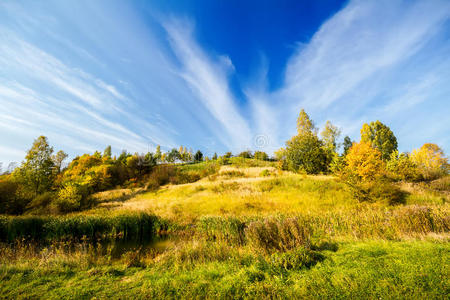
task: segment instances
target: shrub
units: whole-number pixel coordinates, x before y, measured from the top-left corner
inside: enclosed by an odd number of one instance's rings
[[[391,205],[400,204],[405,204],[405,199],[406,193],[399,188],[395,185],[384,180],[379,180],[377,181],[355,181],[351,184],[348,180],[346,183],[351,193],[354,198],[361,202],[386,202]]]
[[[298,270],[304,268],[309,268],[313,266],[319,262],[324,260],[324,256],[318,252],[303,248],[299,248],[282,253],[276,252],[270,256],[270,264],[274,271],[282,272],[292,270]]]
[[[171,177],[173,177],[176,171],[174,166],[168,165],[161,165],[156,167],[155,167],[150,175],[147,185],[147,189],[151,190],[155,190],[157,189],[162,185],[169,183]]]
[[[430,187],[435,190],[439,191],[450,192],[450,176],[448,175],[446,176],[441,178],[430,182]]]
[[[267,177],[272,175],[270,171],[271,170],[265,169],[261,171],[260,176],[263,177]]]
[[[58,192],[58,195],[54,203],[59,212],[70,212],[75,211],[80,209],[83,203],[83,199],[87,197],[87,192],[83,191],[83,187],[76,185],[67,185]]]
[[[27,203],[21,199],[18,195],[19,188],[19,184],[10,180],[0,180],[0,214],[21,214],[24,210]]]
[[[261,221],[257,221],[251,222],[245,230],[246,240],[253,249],[266,253],[271,253],[275,251],[286,251],[300,247],[310,248],[311,227],[302,219],[296,216],[296,218],[276,219],[272,218],[268,218]]]
[[[46,192],[44,193],[39,195],[34,198],[27,206],[27,210],[32,213],[43,213],[47,212],[47,210],[52,201],[53,201],[57,198],[57,194],[53,192]]]
[[[389,172],[390,177],[395,180],[416,181],[422,179],[422,177],[417,166],[406,153],[398,154],[398,151],[394,151],[391,155],[389,160],[386,165],[386,168]]]
[[[222,172],[219,175],[226,177],[232,178],[235,177],[243,177],[247,176],[241,171],[233,170],[230,170]]]

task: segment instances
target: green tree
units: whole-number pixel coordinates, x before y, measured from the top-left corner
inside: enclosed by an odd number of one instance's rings
[[[246,150],[248,151],[244,151],[239,154],[238,157],[247,158],[252,158],[253,156],[250,150]]]
[[[264,161],[269,159],[268,154],[262,151],[255,151],[254,156],[254,158],[260,160],[264,160]]]
[[[369,144],[373,147],[381,152],[382,158],[385,161],[389,159],[392,152],[397,150],[397,140],[395,136],[389,127],[377,120],[376,122],[367,123],[363,124],[361,131],[361,141]]]
[[[194,157],[194,161],[196,162],[199,162],[203,161],[203,153],[199,150],[195,153]]]
[[[303,134],[295,136],[286,142],[286,150],[284,154],[286,158],[288,169],[297,172],[303,170],[310,174],[316,174],[326,170],[326,155],[321,142],[315,134]]]
[[[225,158],[231,158],[232,156],[232,152],[227,152],[222,156]]]
[[[218,156],[216,152],[215,152],[212,158],[213,160],[217,160],[218,158]]]
[[[155,154],[155,158],[157,162],[161,162],[162,160],[162,156],[161,149],[160,145],[157,145]]]
[[[341,132],[339,128],[335,126],[329,121],[327,121],[324,128],[321,133],[323,146],[324,151],[326,155],[326,164],[329,171],[330,171],[330,166],[337,152],[338,145],[337,140],[339,137]]]
[[[398,180],[415,181],[420,179],[420,174],[416,164],[411,160],[410,156],[406,153],[399,153],[397,150],[392,152],[389,160],[386,164],[386,168],[388,171],[391,178]]]
[[[53,170],[55,165],[52,159],[53,148],[48,143],[46,136],[40,136],[34,141],[30,150],[28,150],[25,160],[22,164],[21,167],[15,170],[13,177],[17,179],[25,186],[36,196],[39,194],[50,190],[52,186],[54,178],[54,174]]]
[[[309,117],[307,113],[302,109],[297,120],[297,128],[298,134],[286,142],[286,149],[279,153],[283,156],[285,161],[281,161],[280,166],[286,167],[293,171],[306,171],[307,173],[316,174],[327,170],[327,157],[323,147],[323,143],[319,139],[317,135],[317,130],[314,125],[314,123]]]
[[[343,154],[344,156],[347,155],[347,154],[353,143],[349,136],[345,136],[343,144]]]
[[[105,149],[103,155],[103,157],[110,159],[112,155],[112,150],[110,145],[108,145]]]
[[[324,148],[328,150],[333,153],[338,151],[337,150],[338,146],[337,140],[341,134],[341,130],[337,127],[333,125],[330,121],[327,121],[324,128],[321,133],[322,140],[324,145]]]
[[[179,151],[175,148],[173,148],[169,153],[168,151],[166,158],[167,162],[172,163],[181,158]]]

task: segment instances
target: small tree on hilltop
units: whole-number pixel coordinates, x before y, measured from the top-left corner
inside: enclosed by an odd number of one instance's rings
[[[203,161],[203,153],[199,150],[195,153],[194,157],[194,161],[196,162],[199,162]]]
[[[302,108],[297,121],[297,128],[298,134],[286,142],[286,147],[284,151],[278,153],[286,160],[279,163],[282,168],[286,167],[290,170],[295,172],[304,171],[308,173],[315,174],[326,171],[327,165],[327,161],[326,154],[322,146],[324,146],[317,136],[317,130],[314,125],[314,123],[309,117],[307,113]]]

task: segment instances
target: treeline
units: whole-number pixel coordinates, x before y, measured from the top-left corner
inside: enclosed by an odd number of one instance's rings
[[[40,136],[33,143],[21,165],[9,173],[0,175],[0,214],[20,214],[27,213],[34,214],[65,213],[90,207],[93,203],[92,194],[97,192],[120,187],[132,188],[137,187],[145,187],[149,189],[155,189],[164,184],[170,183],[177,184],[194,182],[217,171],[217,165],[228,164],[232,155],[230,151],[219,157],[215,152],[211,159],[207,157],[199,150],[195,152],[184,147],[162,152],[160,146],[156,146],[156,151],[144,154],[123,152],[118,156],[112,156],[111,145],[102,152],[97,151],[92,154],[84,154],[75,158],[65,166],[65,161],[69,156],[61,150],[54,154],[54,148],[50,146],[46,137]],[[258,151],[254,153],[246,150],[237,156],[265,160],[270,159],[266,153]],[[197,164],[205,162],[201,168],[177,168],[174,164]]]
[[[397,139],[391,129],[386,125],[378,121],[362,124],[360,142],[355,142],[346,136],[342,145],[344,150],[339,154],[340,145],[338,141],[341,131],[328,120],[319,136],[317,128],[306,112],[302,109],[297,121],[297,134],[286,142],[286,147],[279,150],[275,153],[280,169],[309,174],[330,173],[335,174],[348,185],[357,199],[367,201],[381,199],[388,199],[393,203],[402,201],[402,191],[391,183],[400,180],[413,182],[434,180],[448,175],[450,170],[448,160],[441,148],[437,144],[427,143],[410,153],[398,151]]]
[[[436,145],[428,143],[410,153],[399,153],[397,139],[389,127],[378,121],[362,125],[360,142],[354,142],[347,136],[339,143],[341,130],[328,121],[320,133],[308,114],[302,109],[297,122],[297,134],[286,142],[286,147],[277,151],[274,158],[270,158],[267,153],[260,151],[244,151],[233,157],[232,153],[228,152],[219,157],[216,152],[210,159],[199,150],[195,152],[184,147],[175,148],[163,153],[158,145],[154,153],[132,154],[124,151],[118,156],[112,156],[110,145],[103,151],[76,157],[65,167],[65,161],[68,155],[62,151],[55,152],[44,135],[36,139],[21,165],[8,174],[0,175],[0,214],[35,214],[64,213],[83,209],[93,205],[91,194],[119,187],[143,187],[147,189],[156,189],[160,186],[169,183],[176,184],[193,182],[217,172],[220,165],[234,163],[239,166],[256,166],[245,161],[267,161],[276,160],[278,169],[307,174],[334,174],[344,181],[354,193],[355,197],[362,200],[390,199],[395,202],[402,198],[401,191],[390,183],[398,180],[411,181],[429,181],[448,175],[450,168],[447,159],[442,149]],[[177,164],[193,166],[180,168]]]

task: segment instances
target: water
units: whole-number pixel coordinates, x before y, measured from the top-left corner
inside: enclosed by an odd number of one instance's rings
[[[94,244],[93,247],[98,247],[100,242],[101,248],[101,255],[111,255],[111,258],[116,259],[120,258],[124,253],[131,251],[140,251],[144,253],[151,251],[158,253],[164,252],[164,251],[175,243],[175,239],[168,237],[161,237],[145,240],[123,240],[117,239],[107,240],[103,240]]]

